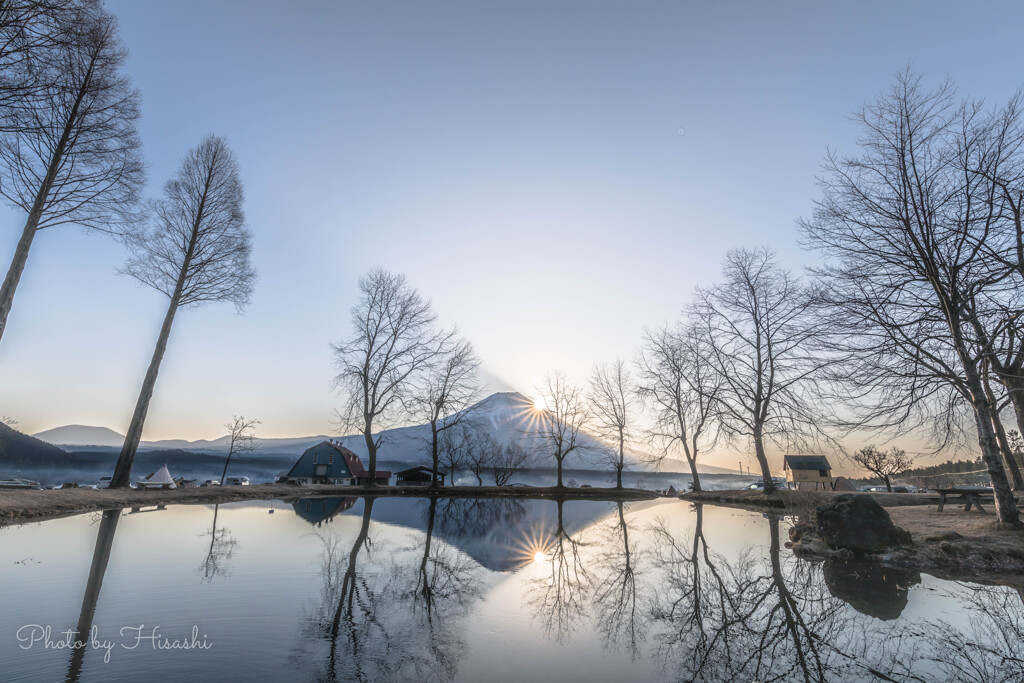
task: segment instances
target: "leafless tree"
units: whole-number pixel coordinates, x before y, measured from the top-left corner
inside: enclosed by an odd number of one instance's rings
[[[899,475],[911,468],[914,461],[901,449],[893,447],[886,451],[882,451],[871,444],[853,453],[852,457],[853,461],[876,476],[882,479],[886,486],[888,491],[892,492],[891,478]]]
[[[440,464],[440,441],[444,433],[465,423],[470,417],[470,409],[479,396],[478,373],[480,362],[470,342],[458,336],[455,329],[442,334],[437,354],[429,363],[420,386],[416,390],[412,400],[415,413],[426,416],[430,429],[430,439],[429,444],[433,467],[432,486],[438,486],[437,474]]]
[[[78,15],[99,4],[88,0],[10,0],[0,5],[0,110],[25,109],[38,104],[38,99],[52,74],[44,68],[51,53],[72,38],[70,32]],[[9,130],[16,133],[19,128],[13,127]],[[0,113],[0,120],[8,118]]]
[[[112,480],[111,487],[129,486],[130,475],[162,359],[165,353],[173,321],[178,310],[211,302],[230,301],[240,312],[249,301],[256,275],[251,263],[251,234],[245,223],[242,207],[243,193],[237,161],[222,137],[209,136],[188,153],[176,177],[165,184],[165,196],[153,203],[154,226],[132,241],[132,254],[123,272],[167,296],[169,303],[157,342]]]
[[[822,300],[837,313],[829,321],[833,349],[847,360],[841,371],[854,399],[869,406],[861,424],[889,428],[898,427],[927,412],[959,411],[968,405],[973,415],[979,445],[994,491],[1000,523],[1020,527],[1020,519],[1001,458],[993,421],[995,408],[984,387],[983,364],[991,360],[993,329],[987,322],[996,303],[1014,308],[1020,290],[998,272],[997,263],[982,246],[993,239],[992,226],[999,216],[992,198],[993,185],[965,169],[963,144],[971,144],[977,107],[956,102],[949,83],[927,93],[913,73],[899,73],[892,90],[864,108],[857,117],[863,132],[858,157],[827,156],[819,183],[823,191],[811,219],[802,222],[806,242],[826,256],[827,264],[818,270],[823,283]]]
[[[492,468],[495,486],[507,486],[514,476],[528,467],[532,459],[529,451],[516,442],[510,442],[495,450]]]
[[[702,451],[713,447],[717,439],[717,403],[722,381],[708,360],[709,340],[695,325],[666,327],[645,331],[644,344],[637,362],[640,374],[639,395],[646,404],[654,409],[654,421],[650,433],[654,440],[663,444],[663,458],[674,445],[680,445],[690,469],[694,491],[702,491],[697,465],[698,457]]]
[[[0,423],[12,429],[16,429],[18,425],[18,420],[8,416],[4,415],[0,415]]]
[[[634,424],[639,401],[636,384],[625,363],[620,357],[611,364],[600,364],[595,366],[590,378],[587,399],[592,424],[598,434],[608,443],[612,444],[612,449],[607,451],[609,464],[613,467],[616,474],[616,488],[622,488],[622,473],[626,466],[625,454],[626,444],[632,440]]]
[[[472,447],[471,437],[464,425],[459,429],[446,431],[439,436],[439,462],[447,472],[453,486],[455,482],[455,471],[466,466],[469,458],[468,450]]]
[[[256,425],[261,424],[260,419],[247,419],[243,416],[235,415],[232,421],[224,425],[229,431],[229,448],[220,482],[224,485],[228,468],[233,457],[252,452],[259,448],[254,432]]]
[[[482,486],[485,472],[493,468],[497,453],[502,449],[491,434],[479,428],[468,427],[462,431],[463,449],[463,466],[467,469],[476,477],[478,485]]]
[[[442,342],[442,334],[435,329],[436,315],[431,304],[402,276],[377,267],[359,279],[360,299],[351,312],[353,331],[347,339],[332,346],[338,371],[333,384],[344,400],[339,416],[344,427],[362,434],[368,451],[369,486],[375,486],[376,462],[384,431],[409,414],[417,377],[436,358]]]
[[[547,374],[543,384],[539,389],[545,406],[538,428],[538,437],[549,455],[554,458],[557,466],[557,487],[563,488],[563,464],[570,455],[583,450],[583,443],[580,438],[580,431],[590,418],[582,389],[570,381],[563,373],[556,371]]]
[[[3,118],[0,127],[7,132],[0,138],[0,165],[5,171],[0,193],[12,206],[27,214],[20,239],[0,291],[0,338],[4,332],[16,290],[25,268],[32,243],[40,230],[68,223],[116,234],[132,224],[144,173],[136,127],[139,111],[139,96],[121,70],[128,54],[119,41],[116,19],[97,3],[87,2],[77,6],[56,44],[36,55],[33,67],[40,74],[37,88],[20,104],[0,107]]]
[[[698,289],[691,313],[699,335],[706,341],[706,361],[721,383],[716,395],[716,405],[724,434],[730,438],[740,437],[752,441],[767,493],[775,490],[765,448],[766,441],[781,445],[799,443],[803,437],[814,434],[819,426],[821,403],[814,400],[815,377],[825,361],[815,355],[815,340],[821,333],[812,314],[812,301],[805,286],[795,277],[776,263],[772,252],[766,248],[731,250],[726,257],[723,271],[724,281],[708,289]]]

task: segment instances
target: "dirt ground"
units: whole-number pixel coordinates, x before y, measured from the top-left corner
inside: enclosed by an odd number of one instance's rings
[[[0,488],[0,525],[47,519],[107,509],[165,504],[208,504],[267,499],[293,500],[297,498],[340,495],[351,496],[371,495],[380,496],[430,496],[430,491],[424,487],[405,487],[391,486],[374,488],[347,486],[297,486],[284,484],[268,485],[187,488],[168,490],[102,489],[18,490]],[[579,488],[464,486],[439,488],[438,495],[449,497],[527,497],[612,500],[642,500],[658,498],[654,491],[635,489]]]

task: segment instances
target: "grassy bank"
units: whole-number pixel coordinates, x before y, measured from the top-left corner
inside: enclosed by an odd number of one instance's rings
[[[253,500],[277,499],[289,501],[300,498],[332,496],[421,497],[435,495],[443,497],[515,498],[622,501],[647,500],[657,498],[659,494],[643,489],[470,486],[442,487],[435,492],[421,486],[358,487],[354,486],[299,486],[280,484],[239,486],[153,490],[116,489],[0,490],[0,524],[21,523],[108,509],[178,504],[214,504]]]
[[[894,524],[910,532],[913,545],[888,551],[876,558],[884,564],[924,572],[944,579],[1010,585],[1024,589],[1024,533],[999,528],[990,504],[988,513],[964,512],[962,505],[948,504],[942,513],[937,511],[938,494],[858,493],[873,498],[887,510]],[[774,510],[781,514],[796,515],[810,519],[817,506],[826,504],[839,493],[785,490],[768,495],[757,491],[720,491],[688,492],[680,495],[681,499],[691,502],[754,510]],[[807,560],[821,560],[836,554],[823,546],[798,544],[793,551]]]

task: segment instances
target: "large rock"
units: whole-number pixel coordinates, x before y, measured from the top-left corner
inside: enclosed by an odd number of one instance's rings
[[[875,553],[889,548],[911,544],[911,538],[909,533],[893,524],[889,515],[872,497],[866,495],[844,494],[836,497],[830,504],[817,507],[816,524],[818,535],[832,549],[845,548],[858,553]]]

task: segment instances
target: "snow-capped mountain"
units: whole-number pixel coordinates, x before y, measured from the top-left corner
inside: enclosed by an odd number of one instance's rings
[[[543,452],[544,444],[541,433],[546,415],[537,409],[529,398],[518,392],[497,392],[470,407],[464,417],[476,427],[488,431],[500,445],[516,441],[528,448]],[[380,461],[428,465],[430,428],[426,423],[387,430],[383,433],[384,439],[378,455]],[[35,434],[36,438],[72,451],[120,448],[125,437],[108,428],[70,425]],[[246,458],[258,458],[262,455],[299,455],[311,446],[331,437],[319,435],[303,437],[259,439],[259,449]],[[229,436],[214,439],[191,441],[176,439],[141,442],[140,450],[164,450],[171,449],[208,453],[225,452],[229,446]],[[581,431],[582,449],[566,458],[565,467],[580,469],[605,468],[601,453],[606,448],[596,437]],[[363,435],[350,435],[342,438],[344,445],[365,459],[367,454]],[[627,453],[628,468],[634,470],[649,470],[644,453],[631,451]],[[662,464],[661,470],[688,471],[684,462],[668,461]],[[533,465],[539,467],[554,467],[554,460],[539,458]],[[726,473],[732,471],[714,467],[700,466],[701,471]]]

